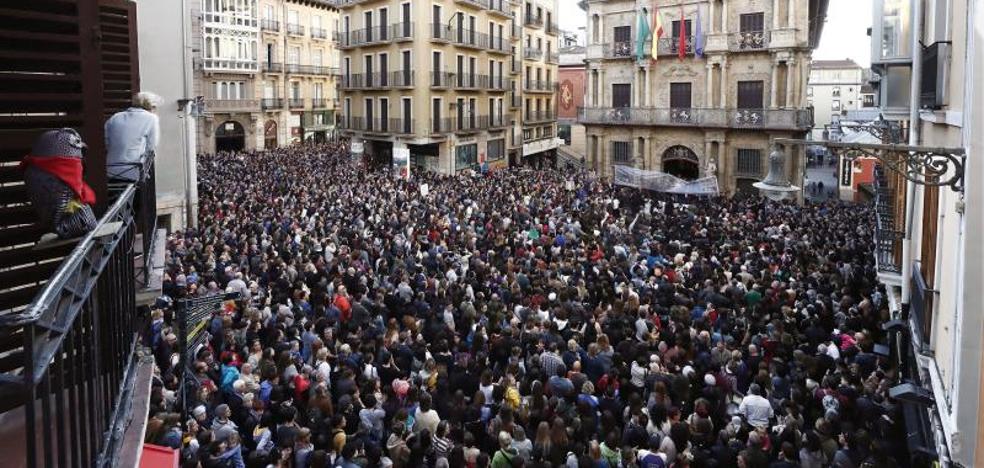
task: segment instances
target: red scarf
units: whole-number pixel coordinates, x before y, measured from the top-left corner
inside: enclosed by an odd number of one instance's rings
[[[81,202],[90,205],[95,203],[96,199],[93,189],[84,182],[82,174],[83,168],[81,159],[67,156],[37,157],[28,155],[24,157],[19,166],[22,171],[32,166],[57,178],[70,187]]]

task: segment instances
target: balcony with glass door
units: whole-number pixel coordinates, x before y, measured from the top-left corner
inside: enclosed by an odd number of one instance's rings
[[[291,23],[287,23],[286,30],[288,35],[295,36],[304,36],[305,27],[303,25]]]

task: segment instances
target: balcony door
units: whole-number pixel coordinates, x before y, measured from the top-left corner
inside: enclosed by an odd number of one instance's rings
[[[631,54],[632,50],[631,41],[631,26],[617,26],[613,30],[614,56],[627,56]]]
[[[617,108],[627,108],[631,106],[631,84],[624,83],[626,84],[611,84],[612,100],[612,107]]]
[[[739,81],[737,84],[737,108],[742,109],[760,109],[764,108],[764,83],[761,81]]]
[[[672,121],[680,123],[685,123],[693,121],[692,100],[692,84],[688,82],[686,83],[670,83],[670,117]]]
[[[759,13],[740,14],[739,20],[740,32],[745,33],[760,32],[764,32],[764,13],[758,12]]]

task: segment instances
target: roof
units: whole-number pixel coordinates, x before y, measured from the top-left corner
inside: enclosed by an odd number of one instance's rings
[[[855,69],[862,68],[857,63],[850,59],[846,59],[842,60],[813,60],[811,64],[811,69]]]

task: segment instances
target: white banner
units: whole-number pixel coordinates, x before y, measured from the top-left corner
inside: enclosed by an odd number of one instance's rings
[[[715,195],[719,193],[718,181],[716,176],[711,176],[690,181],[678,178],[669,174],[657,171],[649,171],[627,166],[616,165],[614,173],[614,184],[655,191],[680,194]]]

